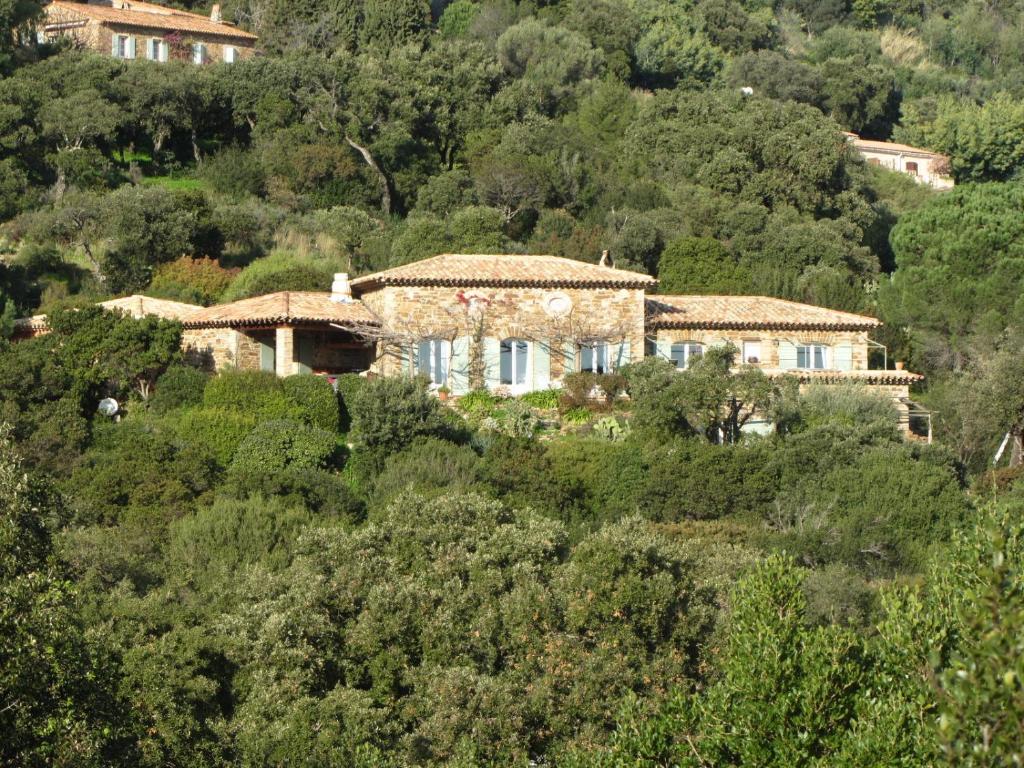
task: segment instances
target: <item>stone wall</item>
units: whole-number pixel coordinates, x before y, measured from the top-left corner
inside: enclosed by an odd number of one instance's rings
[[[230,328],[201,328],[199,329],[184,329],[182,336],[182,348],[186,355],[196,363],[209,370],[218,371],[224,368],[237,365],[237,357],[239,345],[238,339],[240,334]]]
[[[852,370],[868,370],[868,346],[864,332],[788,331],[775,331],[769,330],[749,331],[665,329],[656,331],[656,339],[658,343],[696,342],[708,347],[717,346],[730,342],[742,353],[744,341],[760,343],[760,358],[759,367],[770,369],[779,368],[779,341],[786,341],[796,344],[824,344],[831,347],[841,343],[852,345]]]
[[[453,340],[460,337],[474,338],[474,351],[480,339],[518,338],[545,343],[553,350],[562,350],[565,344],[590,339],[602,339],[615,343],[628,342],[630,360],[642,359],[644,352],[644,292],[636,289],[453,288],[448,287],[391,287],[363,294],[360,300],[381,318],[388,342],[379,346],[374,371],[388,376],[402,371],[400,344],[411,345],[415,340],[432,337]],[[565,358],[559,354],[551,354],[551,379],[559,379],[564,373]]]
[[[48,31],[48,36],[52,38],[68,37],[80,46],[109,56],[112,49],[112,39],[115,34],[125,34],[134,38],[136,45],[136,59],[148,58],[148,42],[154,38],[164,40],[169,30],[156,28],[148,29],[89,19],[83,26]],[[192,61],[191,43],[203,43],[206,47],[206,63],[224,62],[224,49],[229,46],[235,48],[237,60],[252,58],[255,52],[252,40],[234,38],[226,36],[192,32],[181,32],[181,40],[186,47],[179,51],[168,50],[168,57]],[[71,20],[71,15],[61,9],[53,9],[47,12],[47,22],[53,24],[65,24]]]

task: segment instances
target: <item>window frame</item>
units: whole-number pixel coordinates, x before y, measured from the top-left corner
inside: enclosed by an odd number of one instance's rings
[[[238,49],[234,46],[226,45],[222,47],[222,59],[224,63],[232,64],[237,62],[238,58]]]
[[[602,375],[613,371],[611,356],[611,344],[602,338],[581,342],[577,346],[577,372],[587,372]],[[584,356],[589,353],[591,357],[591,365],[588,369],[584,364]],[[600,359],[603,355],[604,365],[600,366]]]
[[[513,391],[525,391],[529,386],[531,374],[531,345],[529,340],[518,337],[511,337],[499,340],[499,351],[498,382],[500,386],[508,388]],[[506,380],[505,372],[506,368],[505,363],[506,358],[508,362],[508,380]]]
[[[742,340],[742,364],[760,365],[763,364],[762,351],[762,343],[760,339]],[[752,355],[748,354],[748,347],[756,347],[756,354]],[[755,362],[751,362],[751,358],[755,358]]]
[[[669,351],[669,361],[672,362],[677,370],[686,370],[695,358],[699,358],[703,356],[704,352],[704,346],[702,343],[693,341],[678,341],[671,343]],[[681,349],[681,357],[676,353]]]
[[[920,174],[918,161],[906,161],[904,165],[904,169],[907,174],[917,176]]]
[[[128,52],[129,34],[115,33],[115,38],[117,42],[117,46],[116,48],[117,52],[115,58],[122,60],[128,60]]]
[[[416,375],[426,375],[430,381],[430,389],[437,389],[450,386],[451,374],[452,342],[448,339],[431,337],[418,340],[415,349],[415,360],[413,368]],[[424,345],[427,345],[427,370],[423,370],[422,365]],[[442,369],[442,377],[438,376],[438,366]]]
[[[820,343],[802,343],[796,345],[796,368],[800,370],[828,370],[831,363],[831,349],[828,345]],[[815,365],[815,364],[819,351],[821,356],[821,365]],[[804,365],[801,364],[801,357],[804,357]]]
[[[202,65],[206,63],[207,59],[206,45],[199,42],[192,43],[192,63],[196,65]]]

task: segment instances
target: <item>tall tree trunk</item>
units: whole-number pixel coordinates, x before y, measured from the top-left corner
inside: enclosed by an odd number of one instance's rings
[[[198,142],[196,130],[193,128],[191,132],[191,141],[195,162],[198,164],[202,162],[202,158]]]
[[[388,180],[386,176],[367,148],[359,145],[346,135],[346,142],[360,154],[368,165],[376,173],[381,189],[381,207],[382,213],[386,216],[390,215],[391,209],[391,194]]]

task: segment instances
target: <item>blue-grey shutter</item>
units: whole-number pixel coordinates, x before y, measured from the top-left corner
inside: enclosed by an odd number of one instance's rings
[[[466,336],[455,338],[452,347],[449,380],[449,387],[453,395],[461,395],[469,392],[469,377],[470,357],[471,337]]]
[[[848,343],[837,344],[833,349],[833,367],[838,370],[845,371],[852,370],[852,345]]]
[[[564,358],[564,363],[563,376],[576,372],[576,367],[577,345],[575,341],[569,340],[564,343],[564,348],[563,352]]]
[[[274,342],[268,343],[260,341],[260,371],[266,371],[275,372],[276,368],[276,361],[275,346]]]
[[[298,362],[298,373],[311,373],[314,355],[314,338],[308,336],[298,336],[297,340]]]
[[[779,341],[779,368],[783,370],[795,369],[797,366],[797,348],[792,342],[786,341]]]
[[[656,340],[656,355],[661,358],[667,360],[671,360],[671,351],[672,343],[670,339],[665,338]]]
[[[541,340],[530,343],[533,358],[532,361],[532,390],[544,390],[549,388],[550,382],[550,353],[548,342]]]
[[[500,386],[500,339],[489,337],[485,337],[482,341],[482,349],[485,386],[489,388]]]
[[[616,353],[614,359],[613,370],[617,370],[630,363],[631,359],[630,350],[630,341],[627,339],[614,347]]]
[[[407,376],[413,376],[415,373],[415,357],[417,353],[417,346],[414,344],[406,346],[400,347],[399,355],[401,363],[401,369],[403,374]]]
[[[129,36],[127,40],[126,54],[126,58],[131,59],[136,59],[136,38],[133,36]]]
[[[118,57],[119,52],[118,47],[119,35],[113,34],[111,40],[112,45],[111,50],[111,56]]]

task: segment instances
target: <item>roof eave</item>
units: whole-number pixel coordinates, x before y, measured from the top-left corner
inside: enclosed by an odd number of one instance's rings
[[[739,331],[754,330],[807,331],[868,331],[881,326],[880,322],[868,323],[764,323],[707,322],[651,319],[647,321],[646,326],[652,330],[667,330],[671,329],[688,330],[735,330]]]

